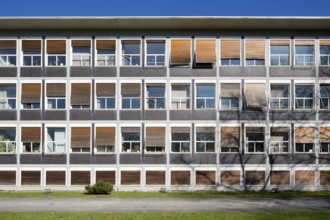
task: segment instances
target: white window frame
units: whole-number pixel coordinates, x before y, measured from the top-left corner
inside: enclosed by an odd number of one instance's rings
[[[293,106],[295,110],[305,111],[308,110],[314,110],[315,108],[316,99],[315,101],[316,93],[316,86],[315,82],[304,82],[296,81],[294,84],[294,98],[293,103],[294,101],[293,105],[295,106]],[[296,97],[296,86],[299,85],[297,86],[302,85],[312,85],[314,90],[313,91],[313,97],[311,98],[305,97]],[[312,108],[296,108],[296,100],[297,98],[299,99],[303,99],[305,104],[305,100],[309,100],[311,99],[313,100],[313,104]]]
[[[121,38],[120,41],[120,66],[123,67],[141,67],[142,65],[142,38],[140,37],[133,37],[135,38],[131,37],[133,38]],[[140,41],[140,53],[138,54],[123,54],[123,41],[125,41],[126,40],[134,40],[132,41],[136,40]],[[123,62],[123,56],[125,55],[129,55],[130,57],[135,56],[139,56],[140,62],[140,64],[138,65],[132,65],[130,60],[130,65],[124,65]]]
[[[48,67],[67,67],[68,65],[68,40],[65,38],[46,38],[45,41],[45,66]],[[48,54],[47,49],[47,45],[49,40],[58,40],[65,41],[66,54]],[[64,56],[65,58],[66,65],[57,65],[57,62],[56,65],[49,65],[49,56],[56,56],[56,60],[59,58],[57,57]]]
[[[266,50],[267,44],[267,40],[263,37],[257,38],[253,38],[247,37],[243,39],[242,38],[244,45],[244,67],[265,67],[267,63],[266,64],[266,60],[267,54],[266,56],[267,51]],[[262,40],[265,42],[265,46],[264,50],[265,48],[264,59],[264,64],[262,65],[256,65],[256,60],[260,60],[258,59],[251,59],[254,60],[254,65],[247,65],[246,59],[247,61],[246,54],[246,41],[250,41],[251,40]]]
[[[195,90],[194,95],[195,107],[194,105],[195,110],[199,111],[200,110],[209,110],[216,109],[217,103],[216,96],[216,92],[217,88],[216,87],[216,83],[212,81],[213,82],[196,81],[195,84]],[[197,87],[200,85],[210,85],[212,84],[214,88],[214,96],[213,98],[209,97],[204,97],[198,98],[197,95]],[[205,107],[206,107],[207,102],[206,102],[207,100],[214,99],[214,106],[213,108],[197,108],[197,100],[199,99],[203,99],[204,101]]]
[[[6,152],[0,152],[0,155],[7,154],[16,154],[18,147],[18,143],[17,139],[18,137],[17,132],[18,134],[18,128],[15,126],[8,124],[1,124],[1,127],[15,129],[15,139],[14,141],[10,141],[6,140],[7,141],[0,141],[0,143],[5,143],[6,145]],[[7,146],[11,143],[15,144],[14,145],[14,148],[12,152],[8,151],[9,146]]]
[[[177,82],[175,81],[170,83],[170,109],[173,110],[191,110],[192,108],[192,87],[191,82],[187,82],[185,81],[181,82]],[[173,92],[172,86],[188,86],[189,88],[189,97],[173,97],[172,94],[172,90]],[[182,103],[182,100],[188,100],[190,108],[172,108],[172,105],[173,99],[179,99],[179,102],[177,102],[179,105],[180,107]]]
[[[269,50],[269,64],[267,64],[271,67],[288,67],[292,65],[291,56],[292,58],[292,42],[290,38],[279,38],[281,39],[276,38],[273,38],[269,39],[268,52]],[[280,65],[280,57],[279,58],[279,65],[271,65],[271,56],[272,58],[271,49],[271,41],[289,41],[289,50],[288,57],[289,55],[288,61],[289,61],[288,65]],[[274,56],[286,56],[286,54],[275,54]]]
[[[270,81],[269,84],[269,96],[268,100],[269,104],[269,109],[273,111],[276,111],[287,110],[291,109],[292,104],[291,95],[291,83],[288,81],[283,82],[277,81],[279,82],[274,82]],[[288,86],[289,96],[287,97],[274,97],[274,99],[271,95],[271,86],[274,85],[286,85]],[[284,99],[288,99],[288,107],[286,108],[272,108],[272,107],[271,103],[272,99],[278,100],[279,102],[279,106],[281,106],[280,100]]]
[[[101,151],[97,151],[97,147],[98,147],[96,143],[95,142],[94,149],[94,153],[97,154],[115,154],[117,150],[116,147],[117,144],[118,130],[116,126],[117,125],[111,124],[97,124],[94,129],[94,142],[96,141],[97,131],[96,133],[97,128],[103,128],[101,127],[111,128],[115,128],[115,145],[113,147],[113,151],[103,151],[105,152]],[[106,150],[108,147],[108,146],[104,146]]]
[[[299,124],[295,124],[294,129],[294,134],[292,138],[293,138],[294,142],[294,153],[297,154],[315,154],[316,152],[316,132],[317,128],[315,124],[302,124],[304,125]],[[301,127],[311,127],[315,128],[314,131],[314,139],[312,152],[307,152],[304,150],[304,152],[298,152],[296,149],[295,129]],[[302,143],[304,144],[304,148],[305,150],[305,143]],[[310,143],[306,143],[307,144],[312,144]]]
[[[92,59],[93,61],[92,54],[92,39],[90,38],[71,38],[69,42],[70,42],[70,60],[70,65],[74,67],[91,67],[92,65]],[[90,54],[88,55],[89,57],[89,65],[82,65],[82,64],[84,61],[83,56],[88,56],[85,54],[79,53],[77,54],[73,53],[73,50],[72,41],[76,41],[77,40],[86,40],[90,41]],[[76,56],[80,56],[80,65],[74,65],[74,58],[75,54]]]
[[[73,124],[71,125],[70,125],[66,133],[67,135],[68,146],[70,145],[70,148],[68,147],[69,153],[74,154],[91,154],[92,150],[92,128],[91,124],[82,124],[76,125],[78,124]],[[78,152],[73,152],[71,145],[71,140],[72,136],[71,129],[74,128],[80,128],[78,127],[85,128],[90,128],[90,130],[89,151],[84,152],[81,150],[85,148],[74,148],[76,149],[80,149],[80,151]]]
[[[165,141],[165,145],[161,148],[163,148],[163,151],[147,151],[146,141],[145,144],[144,149],[145,153],[150,154],[165,154],[166,152],[167,140],[167,136],[166,131],[167,129],[165,124],[147,124],[144,128],[144,140],[148,139],[147,138],[147,128],[151,127],[154,128],[164,128],[165,130],[165,135],[164,137]],[[151,146],[154,147],[158,147],[156,146]]]
[[[0,87],[2,85],[6,86],[7,85],[15,85],[16,94],[15,98],[6,96],[5,98],[1,98],[0,96],[0,103],[4,103],[2,104],[6,106],[4,108],[0,108],[0,114],[2,110],[11,110],[9,109],[13,110],[18,109],[17,102],[18,101],[17,94],[17,80],[16,82],[14,81],[4,81],[0,83]],[[8,103],[9,101],[10,100],[15,100],[15,108],[10,108]]]
[[[8,62],[8,58],[11,57],[15,56],[16,60],[16,64],[12,66],[10,65],[6,65],[0,66],[0,68],[7,67],[5,68],[10,67],[17,67],[18,65],[19,58],[18,53],[18,39],[14,38],[16,39],[4,38],[0,38],[1,41],[16,41],[16,50],[14,55],[12,54],[0,54],[0,57],[4,57],[4,55],[7,59],[7,63]]]
[[[34,67],[42,67],[43,65],[43,53],[44,49],[43,44],[43,39],[41,38],[22,38],[20,41],[21,46],[20,47],[20,54],[21,60],[20,58],[21,66],[24,67],[29,67],[27,68]],[[31,40],[39,40],[41,44],[41,48],[40,55],[35,54],[31,55],[26,55],[24,56],[23,47],[22,49],[23,44],[22,42],[26,40],[28,41]],[[40,56],[40,65],[33,65],[33,57],[35,57],[36,56]],[[24,65],[24,58],[25,56],[30,57],[31,57],[31,65]]]
[[[39,143],[39,150],[38,152],[33,152],[33,143],[37,143],[39,142],[23,142],[21,138],[20,142],[19,140],[20,146],[20,153],[23,154],[40,154],[38,155],[42,154],[42,127],[40,126],[38,126],[30,124],[24,124],[24,126],[19,127],[19,131],[21,135],[22,133],[22,128],[40,128],[40,139],[41,139]],[[31,152],[26,151],[25,153],[24,148],[24,147],[23,143],[30,143],[31,145]]]
[[[120,128],[120,153],[123,154],[142,154],[142,148],[143,150],[142,141],[142,128],[140,124],[136,125],[135,126],[122,124]],[[123,133],[122,128],[129,128],[127,127],[138,128],[139,128],[139,137],[140,137],[138,141],[128,141],[124,141],[123,137]],[[140,143],[140,147],[139,151],[132,151],[132,144],[133,142],[135,143],[139,142]],[[123,151],[123,144],[126,143],[130,143],[130,151]]]
[[[144,39],[144,52],[145,50],[144,58],[144,62],[146,67],[162,67],[166,66],[167,62],[167,42],[165,37],[158,38],[152,37]],[[149,55],[147,52],[147,43],[150,39],[150,41],[155,40],[164,41],[164,45],[165,49],[164,54],[151,54]],[[156,59],[158,55],[159,56],[164,56],[164,64],[162,65],[157,65],[157,62],[155,58],[155,65],[148,65],[147,59],[148,55],[150,56],[155,56]]]
[[[179,124],[174,126],[172,125],[170,128],[170,153],[173,154],[192,154],[192,129],[191,125],[184,124],[180,125]],[[189,128],[189,141],[181,141],[172,140],[172,128],[176,128],[174,127],[180,127]],[[180,149],[181,151],[178,152],[172,151],[172,144],[173,142],[178,143],[180,143]],[[182,147],[181,148],[182,143],[187,143],[189,142],[189,150],[187,153],[186,151],[182,151]]]
[[[219,56],[218,63],[219,61],[219,66],[226,67],[238,67],[242,66],[242,49],[243,39],[235,37],[222,37],[221,39],[220,37],[219,44],[219,50],[215,50],[218,51],[219,51]],[[240,54],[239,65],[222,65],[221,51],[222,47],[222,42],[228,40],[239,40],[240,42]],[[231,59],[229,59],[230,61],[228,62],[231,62]]]
[[[306,68],[310,68],[316,65],[316,43],[315,39],[310,38],[308,39],[303,39],[298,38],[294,39],[294,47],[293,62],[293,66],[295,67]],[[302,65],[297,65],[296,62],[297,53],[296,55],[296,41],[314,41],[313,49],[313,53],[312,55],[313,59],[312,60],[312,64],[310,65],[306,65],[305,62],[305,57],[307,56],[311,56],[308,54],[302,54],[299,56],[304,56],[304,64]],[[298,46],[300,46],[301,45],[297,45]],[[311,44],[310,46],[312,46]]]
[[[58,125],[46,125],[45,128],[45,136],[44,134],[45,140],[45,153],[48,154],[66,154],[67,150],[68,143],[67,145],[68,139],[68,131],[66,125],[60,124]],[[53,141],[49,141],[48,139],[48,129],[51,128],[64,128],[65,141],[63,143],[61,142]],[[53,151],[49,151],[48,148],[48,143],[50,142],[51,142],[55,144],[57,143],[55,142],[64,144],[64,150],[63,152]]]
[[[275,124],[277,125],[272,125],[270,126],[269,145],[269,154],[277,154],[275,155],[282,154],[290,154],[292,150],[291,142],[292,138],[291,135],[292,131],[291,130],[291,126],[289,125],[281,125]],[[271,139],[272,135],[271,132],[271,128],[276,128],[279,127],[284,127],[289,128],[288,135],[288,141],[282,141],[280,141],[285,143],[287,142],[288,144],[288,152],[276,152],[272,151],[272,143]],[[281,145],[280,142],[279,145]],[[279,147],[280,149],[280,146]]]
[[[206,126],[198,124],[198,125],[195,126],[195,139],[194,141],[195,149],[194,149],[196,154],[216,154],[216,125],[212,126],[208,125]],[[206,128],[209,127],[214,129],[214,141],[209,140],[205,141],[197,141],[197,128]],[[197,144],[198,142],[203,143],[204,143],[204,148],[205,148],[203,152],[198,152],[197,149]],[[206,150],[206,144],[208,143],[213,143],[214,147],[214,151],[209,152],[207,151]],[[204,131],[203,133],[205,133]]]
[[[244,127],[244,145],[245,143],[244,150],[245,154],[264,154],[266,151],[267,146],[266,143],[265,133],[266,133],[265,129],[265,125],[261,124],[253,124],[255,125],[249,124]],[[263,141],[247,141],[247,128],[251,128],[249,127],[258,128],[263,128],[264,130],[264,137]],[[256,144],[259,143],[263,143],[263,151],[259,152],[255,151],[256,149]],[[254,150],[253,152],[249,152],[248,149],[248,143],[249,143],[252,142],[254,143]]]
[[[165,82],[145,82],[145,87],[144,91],[145,97],[145,109],[148,110],[166,110],[167,108],[167,97],[166,99],[167,91],[167,87]],[[149,97],[148,90],[148,86],[151,86],[152,88],[152,84],[163,84],[164,90],[164,97]],[[148,103],[149,99],[154,99],[156,100],[155,105],[156,103],[155,108],[149,108]],[[158,108],[157,106],[158,100],[159,99],[164,99],[164,108]]]
[[[143,90],[142,85],[143,85],[141,81],[121,81],[116,85],[120,85],[120,110],[140,110],[142,109],[142,105],[144,105],[145,100],[142,100],[142,96]],[[123,97],[122,92],[122,84],[128,84],[131,83],[136,83],[140,84],[140,93],[138,97]],[[139,99],[140,101],[140,107],[138,108],[132,108],[132,100],[135,99]],[[123,100],[125,99],[129,99],[130,101],[130,108],[123,108]]]
[[[118,55],[117,48],[117,40],[116,38],[100,37],[96,37],[95,40],[95,47],[94,51],[95,55],[94,58],[95,66],[98,67],[116,67],[118,62],[118,58],[117,53]],[[115,54],[105,54],[101,56],[115,57],[114,58],[115,65],[98,65],[98,59],[99,55],[97,53],[97,41],[99,40],[110,40],[110,41],[114,40],[115,42]],[[106,61],[105,62],[106,64]]]

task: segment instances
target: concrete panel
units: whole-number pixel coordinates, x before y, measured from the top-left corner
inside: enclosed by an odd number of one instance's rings
[[[191,164],[192,159],[192,155],[190,154],[170,154],[170,164]]]
[[[166,164],[167,159],[166,154],[144,154],[142,158],[142,163],[145,164]]]
[[[319,77],[330,77],[330,67],[322,66],[323,67],[319,67]]]
[[[166,110],[145,110],[144,113],[144,119],[147,120],[166,120]]]
[[[192,158],[190,162],[192,164],[216,164],[216,160],[217,156],[215,153],[203,153],[199,154],[196,154],[192,155]]]
[[[170,110],[170,120],[191,120],[193,119],[192,115],[192,111],[190,110]]]
[[[66,77],[67,75],[67,67],[45,67],[44,76],[49,77]]]
[[[263,154],[244,154],[243,159],[243,163],[246,164],[266,164],[266,156]]]
[[[66,164],[67,158],[66,154],[57,154],[53,155],[49,154],[45,154],[42,158],[42,163],[45,164]]]
[[[95,164],[116,164],[116,155],[114,154],[96,154],[91,158],[93,159],[92,163]]]
[[[0,77],[17,77],[17,67],[1,67],[0,70]]]
[[[170,69],[170,76],[173,77],[191,77],[193,76],[193,72],[191,68],[187,67],[173,67],[171,68]]]
[[[147,67],[149,68],[143,68],[142,71],[142,76],[147,77],[165,77],[167,72],[167,71],[166,67],[162,68],[151,68]]]
[[[244,67],[242,73],[243,77],[265,77],[266,75],[266,67],[263,66],[259,67],[255,66],[257,67]]]
[[[92,118],[92,111],[90,110],[70,110],[70,120],[91,120]]]
[[[92,68],[90,67],[70,67],[70,76],[73,77],[88,77],[92,76]]]
[[[236,153],[224,153],[219,155],[220,164],[242,164],[243,162],[243,158],[242,154]]]
[[[270,165],[275,164],[291,164],[292,160],[292,155],[290,154],[278,154],[280,155],[272,154],[274,155],[269,155],[269,161]]]
[[[71,154],[70,155],[70,164],[91,164],[92,162],[92,156],[91,154],[87,154],[81,153],[82,154],[77,153],[73,153]]]
[[[319,164],[330,164],[330,154],[319,154]]]
[[[266,112],[264,111],[256,111],[258,110],[254,111],[250,110],[251,111],[245,110],[247,111],[242,111],[240,114],[240,120],[266,120]]]
[[[291,164],[315,164],[316,162],[316,158],[315,154],[302,153],[300,154],[297,153],[292,155],[292,159]]]
[[[98,77],[116,77],[117,75],[117,68],[115,67],[95,67],[93,70],[93,76]]]
[[[325,111],[321,110],[320,112],[319,110],[319,120],[330,120],[330,111]]]
[[[270,67],[269,69],[269,73],[270,77],[289,77],[293,78],[298,77],[314,77],[316,76],[316,72],[315,68],[303,68],[293,67],[295,68],[289,67]]]
[[[23,77],[41,77],[43,75],[43,71],[42,67],[21,67],[20,72],[20,76]]]
[[[20,157],[20,164],[42,164],[42,154],[21,154]]]
[[[315,120],[316,118],[316,112],[308,111],[293,111],[295,112],[287,111],[286,112],[280,111],[273,111],[269,113],[269,119],[272,120]]]
[[[23,120],[42,120],[42,111],[40,110],[21,110],[20,113],[20,119]]]
[[[208,110],[204,109],[206,110],[195,110],[192,112],[193,116],[193,120],[216,120],[216,112],[215,108],[214,110]]]
[[[219,118],[221,120],[238,120],[240,119],[240,115],[242,113],[238,110],[232,111],[222,111],[224,110],[220,111]]]
[[[7,155],[0,155],[0,164],[16,164],[17,162],[17,155],[13,154],[9,154]]]
[[[141,110],[121,110],[120,113],[120,120],[142,120],[143,117],[142,112]]]
[[[8,120],[17,120],[17,110],[1,110],[0,115],[0,119],[1,121]]]
[[[95,110],[94,113],[94,120],[117,120],[117,117],[116,110]]]
[[[120,162],[118,163],[123,164],[142,164],[142,158],[141,154],[137,153],[138,154],[120,154]]]
[[[120,67],[120,76],[123,77],[139,77],[143,76],[143,71],[142,67]]]
[[[201,69],[194,68],[190,71],[192,71],[192,75],[196,77],[216,77],[217,73],[216,72],[216,68],[209,69],[199,68]]]
[[[66,120],[66,111],[64,110],[45,110],[44,113],[44,120]]]
[[[237,66],[222,66],[224,67],[220,67],[220,77],[242,77],[243,75],[243,67]]]

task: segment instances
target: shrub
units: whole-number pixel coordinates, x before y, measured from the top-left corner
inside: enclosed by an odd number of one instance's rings
[[[93,185],[89,185],[85,186],[85,189],[88,194],[110,194],[113,190],[113,186],[110,182],[99,180],[101,181],[98,181],[94,184]]]

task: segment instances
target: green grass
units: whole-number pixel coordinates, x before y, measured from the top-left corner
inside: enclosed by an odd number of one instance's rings
[[[305,220],[320,219],[325,220],[330,219],[330,211],[302,211],[300,212],[253,212],[249,213],[233,212],[226,212],[216,213],[212,212],[196,213],[0,213],[0,219],[3,220],[45,220],[77,220],[75,219],[84,220],[173,220],[213,220],[217,219],[224,220],[251,220],[249,219],[258,220]]]

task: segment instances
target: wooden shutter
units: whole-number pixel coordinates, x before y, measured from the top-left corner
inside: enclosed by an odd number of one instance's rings
[[[296,40],[295,43],[296,46],[313,46],[314,44],[314,40]]]
[[[17,43],[16,40],[0,40],[0,49],[15,49],[16,51],[16,47]]]
[[[23,40],[22,43],[22,51],[25,52],[41,52],[41,40]]]
[[[165,185],[166,172],[164,171],[146,171],[146,185]]]
[[[240,59],[240,52],[241,54],[240,45],[240,40],[222,40],[221,43],[221,58],[224,59]]]
[[[0,185],[16,185],[16,171],[0,171]]]
[[[41,173],[40,171],[21,171],[21,185],[40,185]]]
[[[47,85],[47,89],[46,93],[47,97],[65,97],[66,93],[66,84],[64,83],[48,83]]]
[[[264,185],[265,183],[265,171],[246,171],[246,175],[245,179],[246,181],[246,185]]]
[[[266,107],[267,105],[266,95],[265,90],[265,84],[263,83],[247,83],[249,84],[245,84],[246,89],[246,93],[245,95],[247,107],[252,108],[259,108]]]
[[[26,83],[22,84],[22,94],[21,103],[40,103],[41,95],[41,84],[39,83]]]
[[[97,96],[115,96],[116,90],[116,84],[114,83],[97,83],[96,86],[96,92]]]
[[[271,185],[290,185],[290,171],[271,171],[270,184]]]
[[[121,94],[124,95],[141,94],[141,90],[140,86],[141,87],[140,83],[122,83],[121,86]]]
[[[196,185],[215,185],[215,171],[196,171]]]
[[[66,54],[66,40],[47,40],[47,53],[50,54]]]
[[[65,171],[46,171],[46,185],[65,185],[66,173]]]
[[[114,40],[97,40],[96,42],[96,46],[97,50],[115,50],[116,48],[116,41]]]
[[[234,147],[239,148],[240,146],[240,127],[221,127],[221,147]]]
[[[196,63],[215,63],[216,61],[216,55],[215,44],[215,40],[196,40]]]
[[[116,127],[97,127],[96,130],[96,145],[99,146],[99,145],[104,146],[115,146],[115,145]]]
[[[39,127],[22,127],[22,131],[21,138],[22,142],[40,142],[41,140],[41,128]]]
[[[71,105],[90,105],[90,83],[72,83],[71,86]]]
[[[90,47],[91,43],[91,41],[89,40],[72,40],[71,44],[73,48],[74,47]]]
[[[330,46],[330,40],[320,40],[320,45],[323,46]]]
[[[171,185],[190,185],[190,171],[171,171]]]
[[[72,127],[71,130],[71,148],[90,148],[90,127]]]
[[[315,183],[315,172],[313,171],[295,171],[295,185],[314,185]]]
[[[330,143],[330,127],[320,127],[320,142],[323,143]]]
[[[140,171],[121,171],[121,185],[140,185]]]
[[[236,185],[240,185],[240,171],[221,171],[221,185],[226,186]]]
[[[90,171],[71,171],[71,185],[86,185],[90,184]]]
[[[315,128],[311,127],[298,127],[296,128],[295,129],[295,143],[314,143],[315,133]]]
[[[165,128],[163,127],[147,127],[146,130],[146,146],[165,146]]]
[[[103,180],[103,181],[107,181],[113,184],[117,183],[116,182],[116,171],[96,171],[96,181]]]
[[[246,51],[245,53],[246,59],[265,59],[265,41],[263,40],[246,40],[246,44],[245,47]]]
[[[190,40],[171,40],[171,65],[189,65],[191,61],[191,51]]]
[[[224,98],[233,98],[240,97],[240,84],[238,83],[221,83],[221,92],[220,96]]]
[[[270,43],[271,46],[289,46],[290,44],[290,40],[271,40]]]

